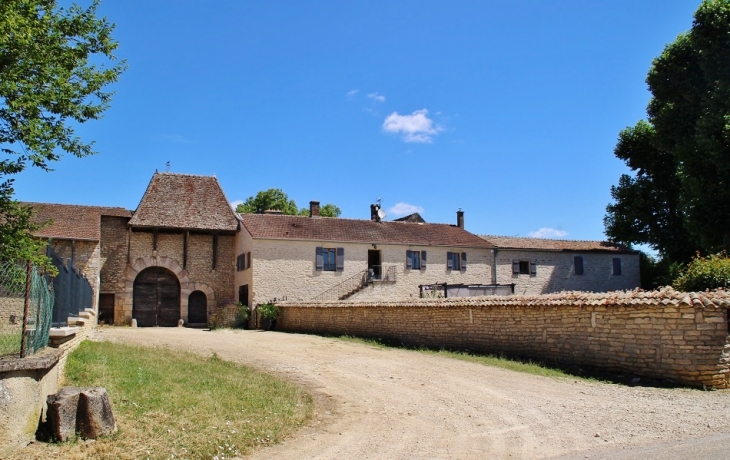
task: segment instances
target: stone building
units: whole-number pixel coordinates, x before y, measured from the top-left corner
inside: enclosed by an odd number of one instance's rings
[[[579,291],[602,292],[634,289],[640,285],[639,253],[617,244],[603,241],[579,241],[482,235],[481,237],[495,246],[493,283],[515,283],[515,294],[526,295],[544,294],[565,291]]]
[[[238,301],[253,306],[276,299],[299,300],[327,299],[392,300],[418,297],[425,286],[440,285],[486,286],[513,285],[515,294],[538,294],[564,290],[605,291],[639,287],[639,253],[606,242],[578,242],[474,235],[464,229],[464,213],[459,210],[455,224],[428,224],[418,214],[392,221],[381,221],[378,206],[371,206],[371,219],[321,218],[317,201],[310,202],[310,216],[289,216],[276,212],[238,216],[233,210],[215,177],[155,172],[135,212],[119,208],[32,203],[38,221],[54,220],[36,235],[49,240],[54,249],[88,277],[94,291],[94,308],[99,310],[101,321],[128,325],[134,317],[139,326],[176,326],[180,320],[189,325],[206,325],[211,311]]]

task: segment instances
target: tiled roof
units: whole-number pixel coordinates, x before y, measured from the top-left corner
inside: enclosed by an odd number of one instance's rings
[[[417,307],[432,306],[449,308],[450,306],[465,305],[501,307],[582,306],[643,306],[647,305],[664,306],[671,305],[675,306],[684,305],[704,309],[730,308],[730,293],[721,289],[705,292],[691,293],[676,291],[669,286],[660,290],[650,291],[637,290],[629,291],[617,291],[604,293],[572,292],[525,296],[519,295],[497,296],[461,297],[434,299],[424,299],[416,298],[399,301],[360,301],[354,300],[317,302],[313,301],[296,302],[292,301],[280,303],[281,306],[296,307],[321,307],[325,308],[383,306]]]
[[[203,230],[234,231],[238,230],[238,221],[215,176],[203,176],[155,172],[144,195],[130,223],[134,227],[152,227]]]
[[[500,249],[526,249],[552,251],[595,252],[601,252],[634,253],[635,251],[621,245],[604,241],[589,241],[549,239],[522,237],[511,237],[487,235],[478,235],[482,238],[490,242]]]
[[[131,218],[132,212],[123,208],[42,203],[23,203],[33,206],[33,221],[40,223],[52,220],[51,224],[36,232],[35,236],[43,238],[52,238],[100,241],[100,215]]]
[[[494,246],[481,238],[455,226],[446,224],[425,224],[389,221],[377,222],[369,220],[362,220],[335,218],[313,218],[301,216],[258,214],[245,214],[241,216],[243,225],[253,238],[272,239],[287,239],[317,241],[371,243],[382,244],[387,243],[421,245],[474,247],[490,248]]]

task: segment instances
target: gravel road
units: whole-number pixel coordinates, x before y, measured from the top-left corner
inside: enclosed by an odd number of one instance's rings
[[[182,328],[98,328],[93,338],[183,349],[208,355],[214,352],[224,359],[250,365],[305,386],[315,398],[316,412],[313,422],[279,445],[264,448],[251,457],[257,459],[372,459],[599,458],[729,458],[730,443],[730,391],[705,392],[696,390],[632,387],[575,380],[540,377],[412,351],[380,348],[316,336],[257,331],[201,330]]]

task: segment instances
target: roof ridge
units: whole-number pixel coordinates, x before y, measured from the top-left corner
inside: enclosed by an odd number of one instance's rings
[[[454,227],[458,227],[454,224],[442,223],[421,222],[417,223],[400,221],[383,221],[377,222],[370,219],[345,218],[341,217],[335,218],[331,217],[319,216],[324,219],[336,219],[342,221],[370,222],[377,223],[390,223],[402,225],[404,224],[409,225],[437,225]],[[284,217],[299,218],[308,219],[311,217],[307,215],[300,215],[264,213],[235,213],[242,217],[248,215],[257,215],[276,216],[277,218]]]
[[[480,234],[476,235],[483,238],[490,238],[488,237],[499,238],[514,238],[535,240],[548,241],[578,242],[588,242],[609,243],[621,246],[619,243],[612,242],[608,240],[592,240],[570,239],[542,238],[537,237],[523,236],[508,236],[502,235]]]
[[[167,175],[184,176],[195,177],[212,178],[216,180],[217,180],[217,176],[215,174],[211,175],[196,174],[186,173],[164,172],[155,171],[157,172],[154,174]]]
[[[42,202],[24,201],[20,201],[21,204],[34,205],[39,205],[62,206],[76,207],[95,208],[118,209],[128,211],[132,211],[125,207],[117,206],[94,205],[78,204],[58,203]]]

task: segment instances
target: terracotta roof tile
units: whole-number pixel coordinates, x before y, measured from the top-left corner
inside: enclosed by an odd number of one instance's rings
[[[299,216],[260,214],[245,214],[241,216],[243,225],[253,238],[272,239],[285,239],[341,242],[411,244],[416,245],[451,246],[490,248],[494,246],[475,235],[453,225],[386,221],[380,222],[365,220],[334,218],[314,218]]]
[[[35,236],[43,238],[76,239],[100,241],[100,219],[101,215],[131,218],[132,212],[123,208],[42,203],[24,203],[32,206],[34,214],[33,219],[37,224],[52,220],[51,224],[36,232]]]
[[[478,235],[493,244],[498,248],[503,249],[527,249],[553,251],[595,252],[601,252],[634,253],[637,252],[621,245],[605,241],[590,241],[549,239],[522,237],[511,237],[488,235]]]
[[[167,173],[155,173],[130,223],[134,227],[152,227],[201,230],[236,231],[239,227],[238,220],[217,180],[214,176],[203,176]]]
[[[417,298],[401,301],[372,301],[366,302],[353,300],[317,302],[311,301],[298,302],[292,301],[279,303],[279,305],[293,307],[317,307],[328,308],[351,307],[388,306],[412,307],[433,306],[447,308],[458,305],[489,306],[493,307],[550,306],[637,306],[644,305],[665,306],[669,305],[678,306],[683,305],[706,309],[730,308],[730,293],[720,289],[706,292],[692,293],[676,291],[669,286],[660,290],[645,291],[638,289],[631,291],[618,291],[603,293],[591,293],[579,291],[527,296],[516,295],[500,296],[463,297],[439,299],[423,299]]]

